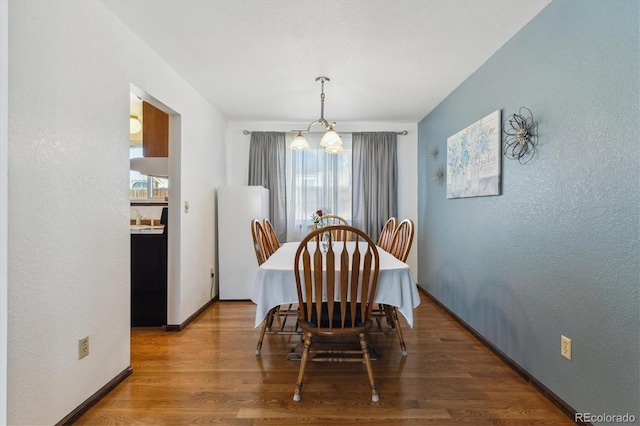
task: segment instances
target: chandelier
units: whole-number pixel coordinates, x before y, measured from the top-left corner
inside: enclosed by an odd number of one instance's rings
[[[326,153],[333,154],[338,154],[343,152],[342,138],[333,129],[336,123],[335,122],[329,123],[324,117],[324,102],[325,98],[324,89],[324,84],[331,80],[327,77],[320,76],[316,78],[316,81],[321,83],[321,94],[320,98],[321,102],[320,119],[309,124],[305,133],[308,133],[313,125],[319,124],[325,127],[326,131],[321,140],[320,145],[324,147]],[[310,148],[309,144],[305,138],[302,131],[298,131],[298,133],[290,145],[290,149],[295,150],[307,150]]]

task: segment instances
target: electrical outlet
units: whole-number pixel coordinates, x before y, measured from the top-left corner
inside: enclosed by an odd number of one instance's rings
[[[561,335],[561,355],[566,358],[566,359],[571,360],[571,339],[568,338],[563,335]]]
[[[79,346],[78,344],[79,354],[79,359],[81,359],[89,355],[89,336],[87,336],[79,340]]]

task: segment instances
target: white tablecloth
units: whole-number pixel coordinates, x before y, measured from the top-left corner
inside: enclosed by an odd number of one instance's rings
[[[259,267],[253,286],[251,299],[257,306],[255,320],[255,327],[259,326],[265,318],[270,309],[283,304],[298,303],[298,299],[293,269],[295,253],[300,243],[296,242],[284,243],[270,258]],[[397,259],[389,253],[378,247],[380,262],[380,269],[374,302],[397,307],[399,311],[406,319],[410,327],[413,327],[413,309],[420,304],[420,299],[416,284],[410,269],[407,264]],[[337,255],[341,248],[342,243],[335,242],[333,247]],[[353,251],[355,242],[347,242],[347,250]]]

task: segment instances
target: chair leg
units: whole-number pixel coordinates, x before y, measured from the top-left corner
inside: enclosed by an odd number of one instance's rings
[[[365,333],[360,333],[359,335],[361,348],[362,348],[363,357],[368,376],[372,391],[372,402],[379,402],[379,396],[375,384],[371,363],[370,355],[365,337]]]
[[[404,356],[408,355],[402,333],[400,323],[398,319],[397,309],[396,307],[392,307],[393,322],[395,323],[395,327],[396,331],[399,341],[403,357]]]
[[[383,305],[383,309],[385,313],[385,316],[387,323],[388,330],[395,331],[395,322],[392,313],[392,307],[389,305]]]
[[[267,315],[267,324],[266,331],[271,331],[272,326],[274,318],[276,314],[279,309],[279,306],[270,310],[268,314]]]
[[[271,322],[272,324],[274,314],[277,309],[277,307],[273,308],[268,312],[267,317],[263,322],[261,329],[261,331],[258,343],[255,351],[256,355],[260,355],[261,353],[261,349],[265,333],[269,328],[270,331]]]
[[[301,391],[303,383],[303,379],[309,355],[309,351],[311,343],[311,333],[307,332],[305,335],[304,345],[301,358],[299,372],[293,398],[294,401],[298,402],[301,398]]]
[[[377,327],[378,331],[382,331],[381,316],[383,316],[382,312],[383,306],[380,304],[378,304],[378,310],[379,312],[374,315],[372,313],[372,316],[375,320]]]

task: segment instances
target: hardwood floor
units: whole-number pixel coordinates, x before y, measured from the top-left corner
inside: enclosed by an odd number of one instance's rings
[[[253,328],[255,305],[250,302],[215,302],[182,332],[166,332],[159,329],[133,328],[131,340],[131,362],[134,373],[78,420],[75,425],[140,424],[186,425],[197,424],[252,425],[552,425],[574,424],[562,412],[426,297],[422,294],[422,302],[415,312],[415,327],[411,330],[402,318],[403,332],[409,355],[403,358],[395,335],[373,335],[370,340],[382,357],[372,363],[381,402],[373,404],[364,366],[358,363],[309,363],[300,402],[292,401],[299,362],[286,360],[288,352],[300,339],[296,336],[266,335],[261,357],[254,354],[260,330]]]

